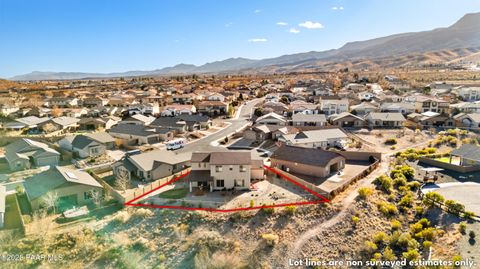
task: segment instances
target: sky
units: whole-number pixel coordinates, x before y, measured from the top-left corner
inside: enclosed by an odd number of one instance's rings
[[[76,72],[121,72],[133,70],[152,70],[183,63],[200,65],[209,62],[235,57],[261,59],[301,52],[326,50],[340,47],[347,42],[362,40],[399,33],[427,30],[451,25],[467,13],[480,12],[480,1],[476,0],[188,0],[0,0],[0,77],[6,78],[35,71]]]

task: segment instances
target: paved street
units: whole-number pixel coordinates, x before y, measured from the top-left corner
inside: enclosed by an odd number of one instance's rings
[[[264,100],[260,97],[259,99],[255,99],[248,102],[242,106],[239,112],[238,118],[233,118],[224,121],[230,123],[229,126],[215,133],[203,138],[190,143],[186,145],[183,149],[177,150],[177,152],[187,152],[202,151],[206,151],[215,147],[211,145],[211,143],[235,132],[243,127],[249,123],[249,119],[253,109],[255,105]]]
[[[464,183],[445,183],[430,185],[425,186],[422,190],[422,192],[426,193],[431,191],[435,191],[443,196],[447,199],[456,201],[464,205],[466,210],[474,212],[476,215],[480,215],[480,184],[472,182],[466,182]]]

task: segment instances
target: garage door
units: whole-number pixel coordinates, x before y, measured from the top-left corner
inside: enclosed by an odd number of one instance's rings
[[[58,165],[58,157],[56,156],[49,156],[51,157],[47,157],[39,158],[37,160],[37,166],[57,165]]]

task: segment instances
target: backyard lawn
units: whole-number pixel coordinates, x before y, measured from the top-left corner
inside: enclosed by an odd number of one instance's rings
[[[436,158],[435,160],[442,162],[449,163],[450,161],[450,157],[442,157],[440,158]]]
[[[21,217],[15,194],[11,194],[6,197],[6,210],[4,218],[5,218],[5,224],[4,228],[7,229],[15,229],[22,228]]]
[[[186,197],[186,196],[188,193],[188,189],[186,188],[180,188],[176,189],[172,189],[161,193],[159,195],[160,198],[171,199],[180,199]]]

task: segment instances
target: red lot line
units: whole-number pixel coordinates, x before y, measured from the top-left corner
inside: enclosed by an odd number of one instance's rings
[[[156,188],[149,191],[140,196],[129,201],[124,204],[125,206],[142,207],[164,209],[175,209],[191,211],[204,211],[225,213],[232,212],[254,210],[269,208],[292,206],[310,205],[313,204],[326,203],[330,202],[329,200],[318,193],[308,188],[293,180],[287,176],[282,174],[267,166],[264,166],[264,169],[268,170],[278,175],[286,180],[307,191],[320,199],[317,200],[298,202],[279,204],[265,205],[249,207],[238,208],[228,209],[206,208],[192,207],[181,206],[163,205],[154,205],[148,204],[134,203],[134,202],[159,189],[174,182],[175,182],[188,175],[191,172],[188,172],[170,180]]]

